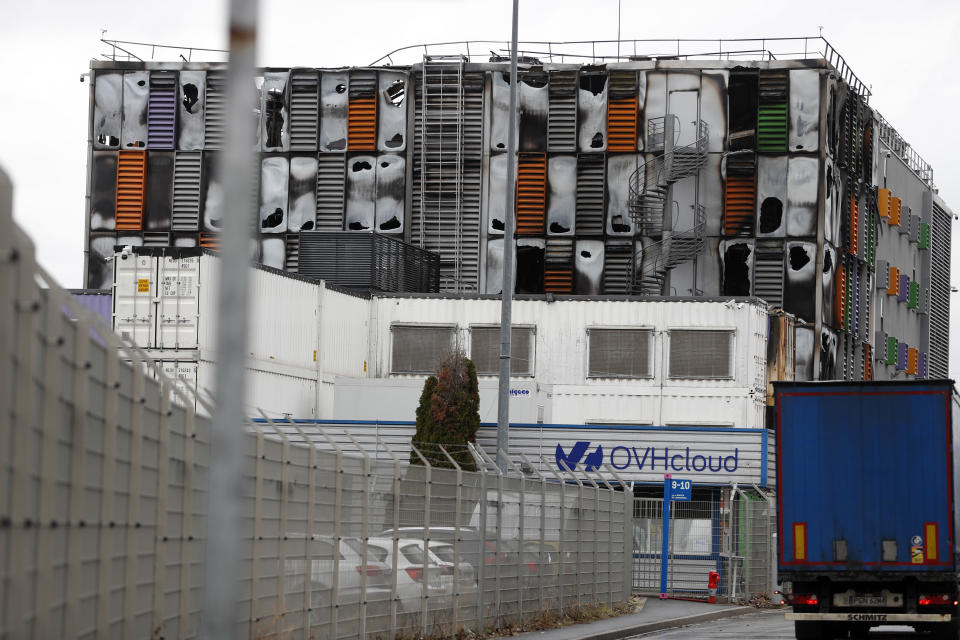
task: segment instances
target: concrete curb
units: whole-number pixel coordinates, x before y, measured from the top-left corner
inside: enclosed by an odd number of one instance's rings
[[[620,628],[589,633],[585,628],[583,634],[569,636],[566,640],[615,640],[636,635],[674,628],[753,613],[761,610],[754,607],[743,606],[743,607],[726,608],[722,610],[625,626]]]

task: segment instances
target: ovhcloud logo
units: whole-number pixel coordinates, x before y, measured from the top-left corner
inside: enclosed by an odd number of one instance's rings
[[[579,441],[574,444],[569,453],[565,453],[558,442],[556,449],[556,462],[559,469],[564,470],[575,471],[577,465],[584,456],[590,445],[590,441]],[[587,456],[584,460],[585,471],[594,471],[602,464],[603,458],[603,450],[602,445],[598,445],[595,451]]]

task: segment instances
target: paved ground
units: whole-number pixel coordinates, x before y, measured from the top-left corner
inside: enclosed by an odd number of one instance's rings
[[[677,600],[661,600],[654,598],[648,598],[639,612],[599,621],[555,629],[525,633],[515,637],[525,640],[615,640],[652,632],[742,615],[755,613],[757,608]]]

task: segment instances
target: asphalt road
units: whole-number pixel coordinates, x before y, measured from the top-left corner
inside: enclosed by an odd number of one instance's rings
[[[679,628],[634,636],[634,638],[649,638],[682,640],[795,640],[793,622],[784,620],[784,610],[766,611]],[[921,638],[926,636],[915,635],[909,627],[884,627],[872,632],[869,637],[887,640],[893,640],[899,638]]]

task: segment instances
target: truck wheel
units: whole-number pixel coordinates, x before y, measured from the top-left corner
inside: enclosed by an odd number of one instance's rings
[[[795,621],[795,636],[797,640],[821,640],[824,636],[824,626],[822,622],[800,621]]]

